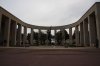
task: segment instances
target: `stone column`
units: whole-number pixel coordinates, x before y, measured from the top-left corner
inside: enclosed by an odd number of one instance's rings
[[[24,30],[23,39],[23,45],[24,47],[27,41],[27,28],[28,27],[24,26]]]
[[[97,3],[95,12],[96,20],[97,32],[97,39],[98,43],[97,41],[98,45],[98,48],[100,48],[100,5],[98,4]]]
[[[79,31],[78,26],[75,26],[75,35],[76,47],[79,46]]]
[[[12,43],[15,47],[16,45],[16,34],[17,30],[16,32],[17,22],[16,24],[15,20],[12,26]]]
[[[2,38],[1,27],[2,18],[2,14],[0,12],[0,44],[2,42]]]
[[[2,18],[2,14],[0,12],[0,37],[1,35],[1,24]]]
[[[57,45],[56,34],[57,32],[55,28],[54,32],[55,38],[55,47]]]
[[[31,32],[30,41],[31,45],[33,45],[33,28],[31,28]]]
[[[69,28],[69,44],[73,45],[72,44],[72,28]]]
[[[80,45],[83,46],[84,46],[84,34],[83,27],[83,23],[84,22],[80,23]]]
[[[39,29],[38,38],[39,46],[41,43],[41,29]]]
[[[92,46],[93,47],[96,43],[96,34],[97,36],[96,31],[96,27],[95,23],[96,23],[94,16],[95,15],[91,15],[88,17],[89,21],[89,34],[90,42],[90,46]]]
[[[47,30],[47,40],[45,42],[48,47],[49,42],[49,38],[48,40],[49,35],[48,34],[49,30]]]
[[[6,22],[5,25],[5,30],[4,28],[5,32],[5,35],[4,33],[5,38],[4,39],[6,40],[6,44],[8,45],[5,46],[9,47],[9,43],[10,33],[10,27],[11,19],[9,18],[10,19],[6,19],[5,22]]]
[[[22,28],[22,25],[20,24],[18,24],[18,45],[21,46],[21,37],[22,33],[21,35]]]
[[[66,44],[65,43],[65,36],[64,29],[61,29],[62,33],[62,45]]]
[[[89,37],[88,24],[88,19],[85,19],[83,23],[84,31],[84,46],[89,46]]]
[[[50,46],[51,44],[51,36],[52,38],[51,33],[51,27],[50,30]]]

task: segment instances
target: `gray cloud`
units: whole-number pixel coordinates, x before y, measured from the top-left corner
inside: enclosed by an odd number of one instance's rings
[[[100,0],[68,0],[70,1],[66,0],[0,0],[0,5],[16,16],[25,22],[30,23],[28,24],[41,25],[46,26],[57,25],[55,26],[60,25],[66,25],[74,22],[78,20],[95,2],[100,2]]]

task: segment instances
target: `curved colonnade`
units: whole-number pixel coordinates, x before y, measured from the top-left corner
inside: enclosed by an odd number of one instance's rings
[[[4,8],[0,7],[0,30],[1,40],[0,38],[1,42],[3,38],[4,42],[5,47],[6,46],[10,46],[10,44],[16,45],[17,44],[21,45],[21,41],[23,40],[23,45],[25,45],[25,43],[27,39],[27,28],[30,28],[31,30],[30,44],[33,44],[33,39],[34,41],[33,36],[34,34],[33,33],[34,29],[38,29],[40,33],[39,34],[40,37],[41,33],[40,35],[42,29],[43,30],[54,30],[54,31],[56,35],[57,30],[61,30],[64,38],[64,31],[65,29],[69,29],[69,40],[71,45],[72,43],[72,28],[75,28],[75,42],[76,46],[96,46],[97,43],[99,45],[98,47],[100,48],[100,3],[98,2],[96,2],[81,18],[76,22],[68,25],[58,26],[39,26],[28,24],[22,21],[15,16],[10,13],[6,10]],[[23,33],[23,39],[21,38],[22,27],[24,28]],[[64,44],[64,39],[63,42]],[[17,41],[16,39],[17,37]]]

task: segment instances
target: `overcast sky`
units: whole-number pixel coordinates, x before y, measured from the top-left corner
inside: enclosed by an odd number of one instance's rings
[[[0,6],[1,6],[17,17],[21,19],[23,21],[27,23],[35,25],[48,26],[52,26],[65,25],[75,22],[91,7],[95,2],[100,2],[100,0],[0,0]]]

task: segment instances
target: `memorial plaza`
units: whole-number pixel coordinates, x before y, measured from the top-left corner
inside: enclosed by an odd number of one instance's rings
[[[79,20],[71,24],[59,26],[40,26],[29,24],[26,23],[21,20],[12,14],[2,7],[0,7],[0,66],[100,66],[100,2],[95,2],[90,8]],[[52,35],[51,31],[54,31],[54,35]],[[43,33],[43,30],[47,31],[45,32],[47,33]],[[30,33],[28,33],[28,28],[30,31]],[[73,28],[75,28],[74,30],[74,34],[73,32]],[[37,30],[37,32],[34,31]]]

